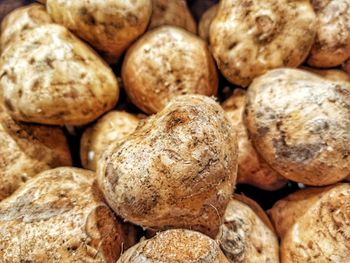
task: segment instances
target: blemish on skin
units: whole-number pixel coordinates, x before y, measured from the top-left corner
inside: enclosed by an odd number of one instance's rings
[[[323,145],[317,144],[307,144],[291,145],[287,145],[286,141],[285,140],[282,135],[282,137],[278,139],[273,139],[273,146],[275,150],[278,159],[280,159],[296,163],[302,163],[310,160],[315,158],[316,154],[321,150],[322,146]]]

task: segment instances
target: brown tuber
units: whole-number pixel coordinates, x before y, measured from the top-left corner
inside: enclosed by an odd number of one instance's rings
[[[249,85],[254,78],[263,74],[268,70],[281,67],[298,67],[306,58],[313,44],[316,31],[316,17],[309,0],[287,1],[289,0],[269,0],[265,1],[255,0],[234,1],[230,0],[221,0],[219,6],[218,12],[211,24],[209,34],[211,50],[219,68],[224,77],[234,84],[245,87]]]
[[[162,230],[170,228],[188,228],[205,233],[213,237],[216,233],[226,206],[229,200],[235,184],[237,167],[237,149],[235,131],[220,105],[210,98],[198,95],[184,95],[174,99],[160,112],[142,121],[134,133],[128,136],[125,140],[114,143],[106,151],[98,163],[97,171],[99,184],[108,203],[117,214],[131,222],[153,230]]]
[[[219,233],[216,238],[222,250],[229,261],[233,263],[243,263],[270,262],[279,263],[279,244],[273,227],[267,216],[260,206],[254,201],[242,195],[237,195],[235,194],[229,203],[224,214],[223,223],[220,227]]]
[[[322,188],[315,188],[300,190],[277,202],[270,211],[270,214],[282,241],[280,251],[282,263],[302,263],[306,262],[315,263],[332,262],[343,263],[348,262],[350,255],[349,232],[350,234],[350,203],[349,199],[350,193],[350,184],[340,184]]]
[[[286,178],[303,184],[319,186],[326,185],[341,181],[350,174],[350,84],[343,81],[332,81],[305,71],[294,69],[276,69],[269,72],[253,81],[247,92],[247,102],[245,110],[245,123],[254,146],[262,158],[274,169]]]
[[[80,157],[83,167],[94,171],[96,170],[97,162],[100,158],[106,148],[112,143],[118,140],[122,140],[135,130],[139,122],[139,118],[132,114],[126,112],[120,111],[110,111],[90,127],[85,130],[81,138],[80,149]]]
[[[31,179],[11,196],[0,203],[0,262],[64,262],[115,263],[123,249],[126,249],[136,243],[136,233],[132,226],[124,225],[115,216],[105,203],[102,195],[94,182],[96,177],[93,172],[76,168],[64,167],[46,171]]]
[[[243,122],[243,114],[246,97],[246,91],[242,89],[236,88],[234,91],[233,95],[223,102],[222,106],[230,120],[237,133],[238,149],[238,165],[237,184],[248,184],[266,190],[272,191],[277,190],[286,185],[287,180],[272,169],[256,151],[251,142],[247,133],[246,128]]]
[[[162,26],[147,33],[134,44],[128,51],[124,60],[122,70],[122,76],[124,83],[126,92],[132,102],[143,111],[149,114],[155,113],[163,109],[170,100],[176,96],[188,94],[199,94],[209,96],[216,95],[218,86],[218,80],[215,65],[205,42],[198,37],[180,28],[169,26]]]
[[[129,249],[121,256],[117,263],[137,263],[141,262],[146,263],[166,263],[170,262],[193,263],[230,263],[225,257],[216,242],[210,238],[198,232],[181,229],[175,229],[159,233],[154,237],[150,239],[142,241]]]

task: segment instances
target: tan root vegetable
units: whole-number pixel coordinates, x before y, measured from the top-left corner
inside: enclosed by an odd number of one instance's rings
[[[93,172],[75,168],[58,168],[53,170],[45,171],[29,181],[11,196],[0,203],[0,242],[0,262],[88,262],[109,263],[116,262],[123,249],[135,244],[135,231],[132,226],[122,224],[114,215],[105,203],[103,197],[94,181],[96,176]]]
[[[155,230],[161,230],[171,228],[190,228],[214,236],[216,233],[226,206],[232,193],[236,178],[237,160],[236,138],[233,127],[218,104],[210,98],[198,95],[186,95],[175,98],[160,112],[143,121],[133,134],[129,135],[126,140],[111,145],[105,152],[98,165],[98,181],[106,199],[115,212],[127,220],[147,228]]]
[[[285,235],[290,229],[297,221],[299,217],[305,213],[314,203],[318,201],[325,191],[330,189],[334,186],[327,186],[329,187],[312,188],[308,188],[300,190],[280,200],[268,211],[269,215],[279,237],[282,239]]]
[[[328,1],[330,0],[315,0],[311,1],[317,16],[317,31],[316,38],[309,57],[307,61],[309,65],[317,67],[328,68],[337,66],[343,63],[350,55],[350,2],[346,0]]]
[[[229,263],[221,251],[217,243],[210,238],[200,233],[193,231],[181,229],[176,229],[158,233],[154,238],[142,241],[129,249],[122,255],[118,261],[118,263],[136,263],[140,262],[149,263],[173,262],[190,263]]]
[[[245,104],[246,92],[242,89],[235,89],[234,94],[225,101],[222,106],[232,123],[234,128],[236,128],[238,144],[238,168],[237,183],[253,185],[259,188],[272,191],[282,188],[287,182],[287,180],[275,171],[258,155],[249,138],[243,122],[243,113]]]
[[[116,141],[123,139],[135,130],[139,122],[139,118],[132,114],[126,112],[118,111],[111,111],[97,121],[97,123],[87,129],[83,134],[81,139],[80,148],[80,156],[83,167],[95,171],[96,169],[97,162],[107,146]]]
[[[303,69],[312,72],[325,78],[334,81],[344,81],[350,83],[350,75],[341,70],[331,69],[327,70],[323,70],[305,67],[301,68]],[[346,178],[344,179],[349,182],[350,182],[350,175]]]
[[[245,112],[245,123],[255,148],[271,167],[287,178],[302,183],[310,185],[325,185],[337,182],[348,176],[350,172],[350,86],[347,82],[339,81],[331,81],[319,76],[301,70],[291,69],[275,69],[254,80],[247,93],[247,102]]]
[[[277,202],[270,212],[276,224],[276,228],[283,227],[280,231],[282,235],[282,242],[280,251],[282,263],[301,263],[308,262],[312,263],[329,262],[343,263],[348,262],[350,255],[350,249],[349,238],[350,228],[349,224],[350,220],[350,203],[349,199],[350,193],[350,184],[341,184],[321,189],[305,189],[291,195]],[[283,222],[288,219],[290,222]]]
[[[220,227],[219,233],[216,238],[223,252],[230,262],[235,263],[241,262],[243,263],[270,262],[279,263],[279,247],[277,237],[269,220],[265,213],[260,207],[259,205],[249,198],[239,195],[234,195],[227,207],[225,212],[223,224]]]
[[[318,69],[306,67],[301,67],[301,69],[314,73],[325,78],[329,80],[336,81],[342,81],[349,82],[350,84],[350,77],[347,73],[342,70],[334,69]]]
[[[2,51],[10,44],[14,43],[16,37],[22,32],[26,30],[34,28],[41,25],[46,24],[53,23],[49,15],[46,11],[44,6],[40,4],[32,4],[27,6],[21,7],[8,14],[4,19],[1,24],[1,30],[0,47]]]
[[[201,38],[207,42],[209,42],[209,31],[212,20],[213,20],[217,13],[218,12],[219,4],[215,4],[206,11],[201,17],[198,27],[198,33]]]
[[[115,106],[119,93],[118,84],[112,71],[91,49],[62,26],[51,24],[37,27],[31,30],[25,31],[6,51],[0,58],[0,88],[3,95],[3,102],[8,111],[13,118],[20,121],[59,125],[81,125],[91,122],[110,109]]]
[[[60,128],[37,125],[24,124],[18,123],[11,119],[10,116],[0,109],[0,201],[12,194],[17,188],[30,178],[36,176],[39,172],[60,166],[72,166],[71,157],[66,139],[63,132]]]
[[[296,67],[300,65],[307,56],[313,43],[316,32],[316,20],[315,15],[309,0],[292,1],[284,0],[270,0],[266,1],[252,0],[237,1],[223,0],[220,3],[218,12],[211,24],[210,29],[210,43],[212,52],[220,70],[225,77],[231,82],[244,87],[250,84],[253,79],[271,69],[285,66],[288,67]]]
[[[169,26],[163,26],[147,33],[132,46],[128,51],[123,64],[122,73],[122,77],[125,85],[125,89],[132,102],[146,113],[155,113],[161,110],[175,96],[187,94],[200,94],[209,96],[217,94],[218,79],[215,64],[204,41],[198,37],[180,28]]]
[[[163,25],[170,25],[180,27],[187,30],[192,33],[196,34],[197,26],[195,21],[193,18],[185,0],[171,0],[173,1],[165,0],[152,0],[153,6],[152,11],[151,22],[150,20],[149,30]]]
[[[114,63],[136,38],[145,32],[151,16],[152,8],[152,4],[151,0],[116,0],[94,1],[76,0],[72,1],[60,0],[47,0],[47,9],[53,20],[58,23],[62,24],[78,36],[86,41],[102,53],[108,62]]]

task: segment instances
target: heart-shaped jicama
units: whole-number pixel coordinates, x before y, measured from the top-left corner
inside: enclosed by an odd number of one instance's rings
[[[214,237],[221,222],[221,218],[232,193],[236,178],[237,164],[237,149],[235,132],[221,107],[211,98],[199,95],[184,95],[174,99],[160,112],[141,122],[135,132],[121,142],[114,143],[107,149],[98,164],[97,172],[99,184],[108,203],[117,214],[127,220],[144,227],[156,230],[161,230],[171,228],[188,228],[200,231]]]

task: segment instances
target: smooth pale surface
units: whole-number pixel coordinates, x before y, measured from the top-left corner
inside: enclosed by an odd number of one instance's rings
[[[118,99],[119,91],[117,81],[112,71],[95,52],[66,29],[59,25],[51,24],[37,27],[23,32],[17,40],[8,47],[0,59],[0,96],[3,95],[3,102],[10,115],[15,119],[21,121],[57,125],[82,125],[91,122],[107,111],[114,107]]]

